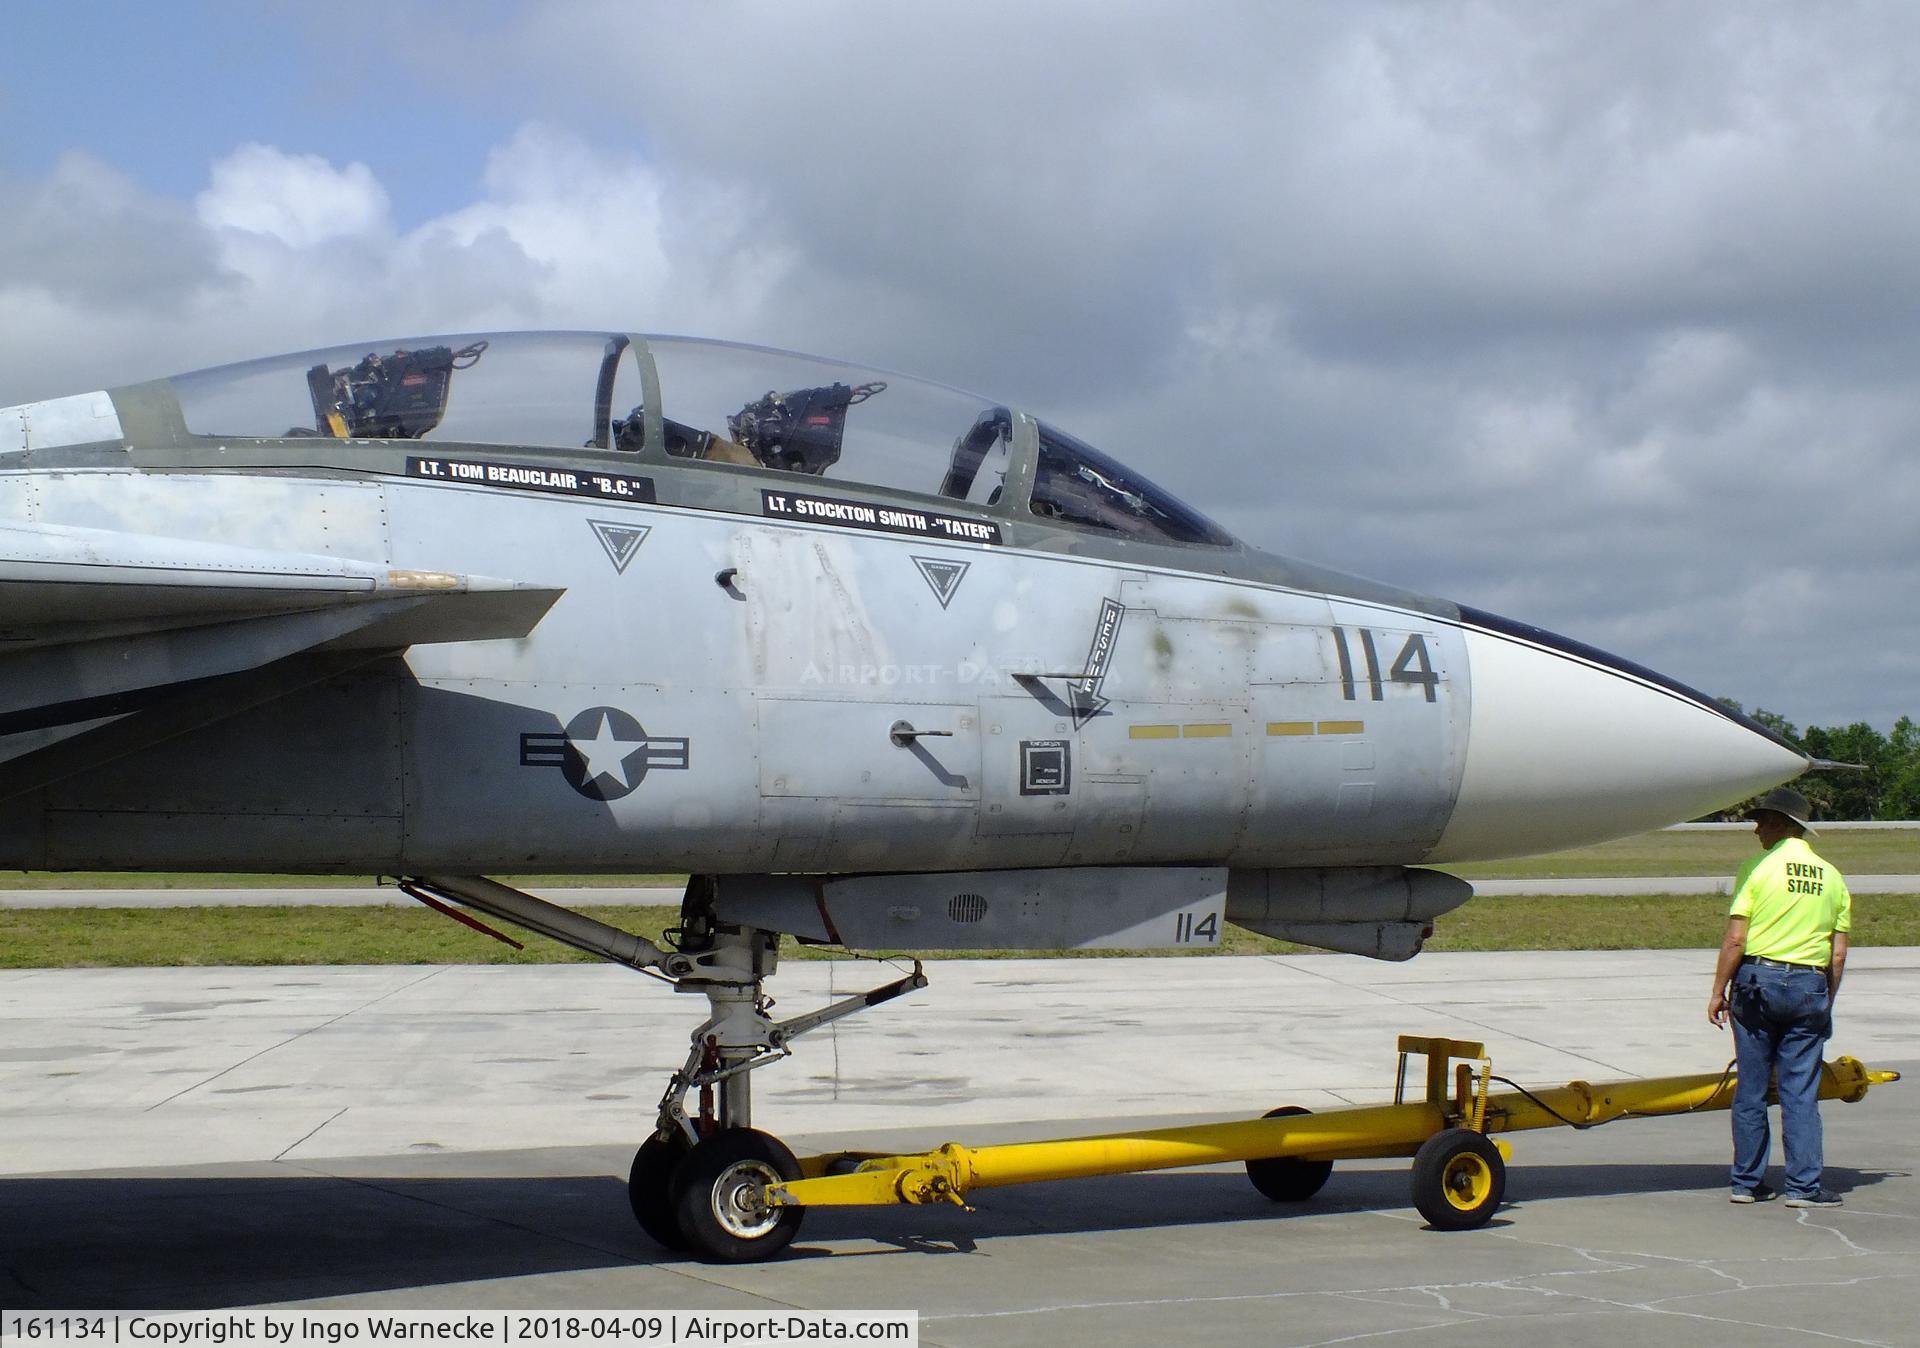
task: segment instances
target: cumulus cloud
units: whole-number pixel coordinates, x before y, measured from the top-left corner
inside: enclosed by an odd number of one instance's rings
[[[49,176],[39,181],[0,181],[0,296],[18,305],[31,295],[98,314],[124,309],[147,310],[182,303],[216,278],[213,247],[183,205],[140,190],[126,174],[88,155],[72,151],[61,156]]]
[[[697,315],[704,330],[754,322],[759,303],[787,266],[784,251],[761,243],[749,228],[754,215],[749,191],[733,185],[684,179],[670,183],[640,156],[598,148],[572,133],[539,123],[524,127],[487,157],[482,200],[430,222],[407,241],[410,261],[435,267],[435,253],[473,247],[484,239],[511,243],[537,271],[521,311],[527,321],[549,326],[658,329],[665,313]],[[488,273],[474,268],[467,287],[479,291]]]
[[[1552,625],[1794,720],[1890,720],[1909,711],[1920,628],[1896,621],[1920,579],[1920,398],[1911,375],[1920,358],[1920,111],[1904,56],[1920,37],[1920,14],[1830,7],[1467,4],[1207,5],[1180,12],[1117,0],[1041,6],[998,0],[949,7],[728,0],[666,12],[617,0],[484,12],[433,44],[380,40],[432,20],[430,6],[398,0],[362,17],[366,47],[397,62],[386,85],[431,99],[477,98],[473,70],[512,72],[484,90],[523,122],[479,156],[469,195],[401,228],[375,168],[262,144],[223,147],[191,204],[140,192],[108,165],[72,155],[43,180],[4,185],[19,208],[0,214],[0,298],[36,330],[0,329],[0,399],[74,387],[196,363],[388,333],[514,326],[631,327],[767,341],[920,371],[1029,406],[1142,467],[1258,543]]]
[[[234,231],[267,237],[296,252],[341,237],[367,236],[388,233],[390,208],[387,194],[366,165],[355,162],[340,170],[317,155],[290,154],[273,147],[255,143],[243,145],[213,166],[210,186],[196,198],[196,215],[212,231]]]
[[[573,132],[531,123],[489,153],[471,199],[402,231],[394,224],[388,192],[370,169],[254,142],[214,160],[192,207],[140,192],[105,164],[69,155],[48,179],[12,193],[18,209],[0,214],[0,296],[11,300],[10,322],[0,336],[0,402],[163,374],[198,365],[341,341],[422,332],[531,327],[645,328],[671,325],[664,313],[685,315],[692,330],[747,326],[787,265],[784,252],[751,236],[745,191],[725,184],[680,184],[669,213],[660,176],[638,155],[596,147]],[[36,361],[35,352],[63,352],[58,361]]]

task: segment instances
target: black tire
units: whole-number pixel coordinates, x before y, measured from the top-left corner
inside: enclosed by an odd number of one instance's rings
[[[643,1231],[656,1242],[671,1251],[684,1252],[689,1249],[689,1243],[675,1216],[672,1198],[672,1179],[691,1148],[680,1138],[664,1139],[657,1133],[642,1143],[635,1156],[628,1180],[628,1196],[634,1214]]]
[[[692,1254],[708,1263],[741,1263],[770,1259],[788,1246],[799,1228],[804,1211],[799,1207],[767,1208],[760,1199],[766,1185],[799,1179],[802,1173],[792,1152],[776,1138],[756,1130],[731,1127],[700,1141],[683,1159],[673,1175],[674,1216]]]
[[[1415,1206],[1434,1229],[1461,1230],[1483,1226],[1503,1202],[1506,1166],[1496,1146],[1486,1136],[1466,1128],[1449,1128],[1429,1138],[1416,1153],[1410,1179]]]
[[[1311,1200],[1324,1186],[1333,1171],[1333,1161],[1310,1161],[1292,1157],[1247,1160],[1245,1164],[1249,1180],[1261,1194],[1276,1202],[1305,1202]],[[1307,1108],[1296,1106],[1286,1106],[1270,1110],[1263,1118],[1293,1117],[1312,1113]]]

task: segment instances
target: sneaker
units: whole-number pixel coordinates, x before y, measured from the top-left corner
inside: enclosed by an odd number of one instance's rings
[[[1841,1195],[1829,1190],[1821,1189],[1809,1194],[1790,1195],[1786,1198],[1784,1206],[1791,1208],[1834,1208],[1844,1205]]]
[[[1730,1190],[1730,1202],[1737,1204],[1750,1204],[1770,1201],[1777,1197],[1777,1193],[1762,1182],[1750,1189],[1735,1187]]]

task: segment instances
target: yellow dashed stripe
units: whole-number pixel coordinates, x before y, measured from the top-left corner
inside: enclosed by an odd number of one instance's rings
[[[1137,740],[1158,740],[1188,738],[1225,738],[1233,735],[1233,724],[1225,722],[1175,723],[1133,724],[1128,727],[1129,738]],[[1266,735],[1273,737],[1296,737],[1317,735],[1361,735],[1365,733],[1365,723],[1361,721],[1274,721],[1266,723]]]
[[[1165,724],[1136,724],[1129,726],[1129,737],[1138,740],[1151,740],[1189,738],[1215,738],[1232,737],[1233,731],[1232,723],[1218,722],[1205,723]]]

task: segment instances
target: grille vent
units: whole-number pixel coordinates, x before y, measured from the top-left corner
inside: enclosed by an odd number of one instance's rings
[[[962,893],[951,896],[946,907],[950,920],[956,923],[978,923],[985,917],[988,905],[984,896],[977,893]]]

